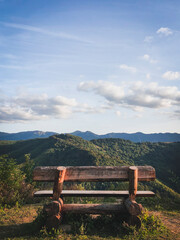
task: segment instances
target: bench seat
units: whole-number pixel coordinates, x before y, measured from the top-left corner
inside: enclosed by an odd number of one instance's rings
[[[129,191],[112,191],[94,190],[62,190],[61,196],[68,197],[106,197],[123,197],[127,198],[129,195]],[[53,195],[53,190],[42,190],[34,193],[34,197],[52,197]],[[155,193],[151,191],[137,191],[136,196],[137,197],[151,197],[155,196]]]

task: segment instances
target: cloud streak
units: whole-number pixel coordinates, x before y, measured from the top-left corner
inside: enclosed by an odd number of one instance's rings
[[[125,64],[123,64],[119,66],[119,68],[130,72],[132,73],[136,73],[137,71],[137,69],[135,67],[129,66]]]
[[[13,23],[5,22],[0,22],[0,24],[4,26],[9,28],[13,28],[23,30],[37,33],[47,35],[53,37],[63,38],[64,39],[77,41],[86,43],[90,43],[90,41],[87,41],[80,38],[76,36],[72,35],[62,32],[54,32],[47,30],[46,29],[33,26],[29,25]]]

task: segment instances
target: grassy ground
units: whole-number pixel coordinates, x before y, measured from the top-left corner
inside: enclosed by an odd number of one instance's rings
[[[154,240],[159,239],[178,239],[180,220],[180,214],[175,212],[155,212],[145,213],[142,217],[142,226],[140,230],[135,229],[119,223],[117,218],[109,217],[111,216],[101,217],[97,217],[93,218],[90,216],[65,216],[63,226],[68,226],[64,224],[71,224],[71,232],[69,233],[64,232],[61,228],[57,233],[49,233],[44,229],[40,230],[39,226],[39,222],[34,220],[37,218],[39,210],[43,209],[41,205],[25,205],[20,208],[16,207],[11,209],[5,208],[0,210],[0,239],[5,239],[9,240],[14,239],[21,240],[30,239],[57,239],[72,240],[76,239],[81,240],[98,240],[113,239],[118,240],[122,239],[137,240],[150,239]],[[163,221],[163,222],[169,229],[169,230],[163,225],[159,218]]]

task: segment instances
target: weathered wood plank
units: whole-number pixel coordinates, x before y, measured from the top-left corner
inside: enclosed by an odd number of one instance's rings
[[[118,166],[114,167],[106,166],[84,166],[82,167],[66,167],[66,172],[65,176],[64,181],[78,181],[80,182],[85,181],[89,182],[92,181],[128,181],[128,173],[129,167],[127,166]],[[33,180],[36,181],[46,181],[53,182],[55,179],[55,173],[58,166],[53,166],[55,167],[37,167],[34,169],[33,176]],[[155,170],[153,167],[149,166],[137,166],[138,170],[138,181],[150,181],[155,180]]]
[[[87,190],[62,190],[61,196],[68,197],[123,197],[127,198],[129,195],[129,191],[111,191]],[[53,195],[53,190],[42,190],[34,193],[34,196],[37,197],[52,197]],[[137,197],[154,197],[155,195],[156,194],[151,191],[137,191],[136,196]]]
[[[116,213],[127,214],[128,212],[126,208],[123,204],[64,204],[62,208],[62,211],[67,212],[77,213],[86,214],[111,214]]]

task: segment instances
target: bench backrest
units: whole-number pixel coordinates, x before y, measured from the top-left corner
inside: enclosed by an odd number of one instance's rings
[[[67,166],[69,167],[64,167],[66,168],[66,172],[64,177],[64,181],[72,182],[73,181],[83,182],[98,181],[129,181],[129,166],[75,166]],[[34,169],[33,176],[33,180],[35,181],[50,182],[54,182],[56,177],[56,173],[58,166],[49,166],[47,167],[37,167]],[[138,170],[138,174],[137,179],[139,181],[151,181],[155,180],[156,176],[155,175],[155,170],[153,167],[149,166],[137,166]]]

